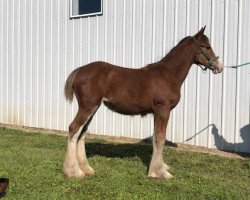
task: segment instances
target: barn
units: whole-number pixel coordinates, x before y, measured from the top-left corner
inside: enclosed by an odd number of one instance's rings
[[[226,66],[243,64],[250,61],[250,1],[245,0],[103,0],[0,0],[0,123],[59,130],[67,130],[70,123],[75,115],[77,108],[76,100],[70,106],[64,99],[63,89],[66,78],[73,69],[93,61],[101,60],[126,67],[137,68],[158,61],[182,39],[189,35],[194,35],[202,26],[206,25],[206,34],[210,39],[214,49]],[[222,74],[215,75],[208,71],[204,73],[198,66],[193,65],[182,88],[182,99],[172,113],[167,132],[167,140],[199,146],[244,152],[250,152],[250,66],[246,65],[233,69],[226,67]],[[143,139],[151,136],[153,132],[153,118],[150,114],[144,117],[120,115],[111,111],[102,105],[96,114],[89,128],[89,132],[102,135],[130,137]]]

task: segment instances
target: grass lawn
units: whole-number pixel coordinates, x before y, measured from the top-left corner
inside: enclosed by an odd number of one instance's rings
[[[173,148],[166,147],[164,151],[164,156],[165,160],[171,167],[170,173],[175,177],[169,181],[146,178],[147,170],[152,151],[152,145],[127,144],[113,143],[98,139],[87,139],[86,149],[90,164],[96,171],[94,176],[78,180],[76,179],[68,179],[64,177],[62,170],[67,138],[55,135],[49,135],[41,133],[28,133],[23,131],[4,128],[0,128],[0,177],[6,177],[10,178],[10,185],[7,195],[3,199],[26,199],[30,200],[43,199],[125,199],[221,199],[230,199],[234,200],[245,199],[250,199],[250,158],[243,159],[229,158],[221,157],[207,154],[179,151]]]

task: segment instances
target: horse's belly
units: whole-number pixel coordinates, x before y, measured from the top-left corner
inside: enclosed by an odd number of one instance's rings
[[[131,115],[144,115],[152,112],[152,111],[149,105],[145,105],[138,103],[133,102],[129,102],[123,101],[124,102],[116,101],[117,102],[106,100],[108,99],[104,99],[103,102],[108,108],[114,111],[122,114]]]

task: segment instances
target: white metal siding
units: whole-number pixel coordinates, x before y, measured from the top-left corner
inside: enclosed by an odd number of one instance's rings
[[[195,34],[202,26],[207,25],[206,32],[210,39],[215,50],[225,65],[239,64],[250,61],[250,1],[244,0],[103,0],[103,16],[88,17],[69,20],[69,0],[0,0],[0,122],[3,123],[62,130],[66,130],[76,113],[77,105],[74,100],[73,106],[67,104],[63,96],[63,87],[68,74],[75,68],[93,61],[102,60],[115,64],[135,68],[151,63],[160,59],[185,36]],[[172,113],[168,128],[167,139],[177,142],[185,142],[191,144],[250,152],[250,65],[236,69],[225,69],[223,74],[215,75],[210,72],[205,74],[194,64],[182,88],[182,98],[179,104]],[[146,117],[134,116],[125,116],[112,112],[102,105],[99,109],[92,122],[89,129],[91,133],[142,138],[151,136],[153,132],[153,119],[150,114]],[[215,138],[214,133],[219,133]]]

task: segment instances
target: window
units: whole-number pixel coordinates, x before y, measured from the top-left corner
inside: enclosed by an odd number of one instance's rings
[[[94,15],[98,15],[102,14],[102,0],[70,0],[70,17],[72,18],[88,16]]]

